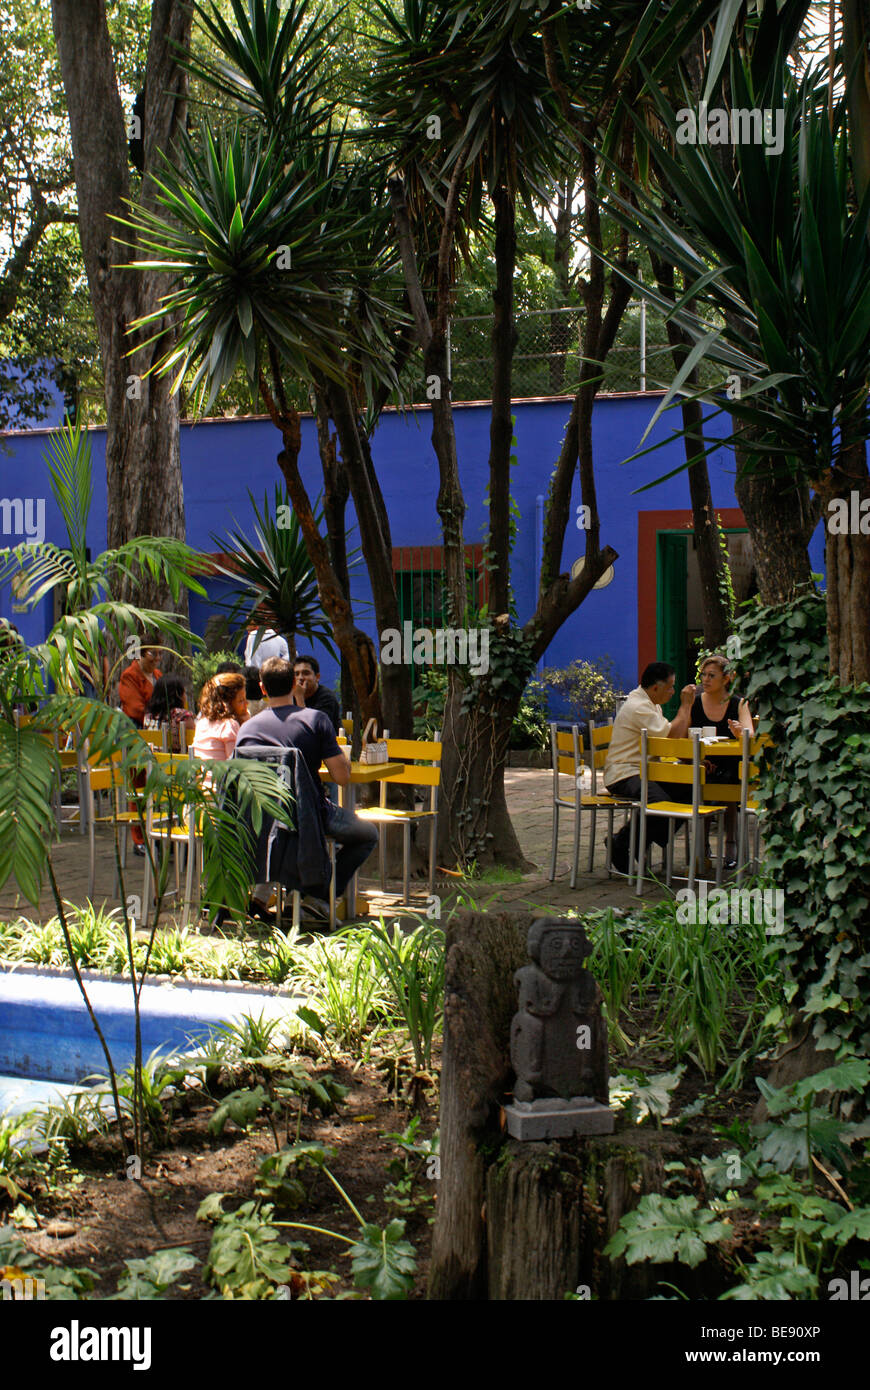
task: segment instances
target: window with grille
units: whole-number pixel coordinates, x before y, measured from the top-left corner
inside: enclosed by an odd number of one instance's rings
[[[440,628],[449,625],[445,609],[445,582],[442,547],[438,546],[394,547],[393,560],[400,619],[403,623],[408,620],[417,628]],[[487,602],[488,584],[484,566],[482,545],[465,546],[468,601],[472,611],[478,611]]]

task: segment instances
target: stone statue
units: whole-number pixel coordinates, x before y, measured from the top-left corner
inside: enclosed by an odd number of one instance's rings
[[[583,962],[592,950],[581,922],[546,918],[535,920],[528,933],[528,951],[533,963],[516,972],[515,979],[519,989],[519,1007],[511,1027],[511,1058],[517,1078],[514,1088],[515,1105],[506,1107],[509,1131],[519,1138],[560,1137],[570,1133],[611,1132],[614,1120],[608,1106],[608,1062],[606,1026],[600,1012],[600,990]],[[537,1123],[520,1123],[519,1117],[535,1115]]]

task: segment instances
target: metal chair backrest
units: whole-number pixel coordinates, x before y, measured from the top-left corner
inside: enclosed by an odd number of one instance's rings
[[[403,771],[382,779],[381,801],[385,801],[387,783],[430,787],[430,808],[434,811],[437,806],[437,795],[441,777],[440,765],[442,754],[442,742],[409,740],[396,738],[386,738],[389,761],[404,761],[408,764]]]
[[[592,794],[598,794],[598,774],[603,771],[607,758],[613,733],[613,723],[612,719],[605,724],[597,727],[593,719],[589,719],[589,740],[590,748],[588,759],[592,775]]]
[[[700,740],[698,736],[687,738],[650,737],[645,728],[641,734],[640,744],[641,760],[641,805],[647,804],[649,783],[691,785],[693,793],[692,808],[697,808],[704,783],[704,769],[700,754]]]

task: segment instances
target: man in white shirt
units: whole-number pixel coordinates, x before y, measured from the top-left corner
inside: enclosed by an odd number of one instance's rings
[[[286,661],[290,659],[289,647],[285,638],[278,635],[272,628],[264,628],[258,642],[258,633],[261,629],[255,624],[250,624],[248,631],[244,656],[244,665],[260,668],[267,659],[277,657]]]
[[[643,728],[654,737],[680,738],[686,735],[696,690],[694,683],[681,689],[680,707],[673,721],[667,721],[660,708],[672,698],[675,688],[675,670],[665,662],[649,663],[642,675],[639,686],[630,693],[615,719],[612,736],[605,764],[603,781],[610,795],[639,800],[641,789],[640,762],[640,739]],[[625,825],[612,840],[611,863],[620,874],[629,872],[630,825]],[[667,842],[668,828],[666,817],[650,817],[647,822],[647,836],[662,846]],[[649,783],[649,801],[682,799],[680,784],[669,785],[667,790],[655,783]]]

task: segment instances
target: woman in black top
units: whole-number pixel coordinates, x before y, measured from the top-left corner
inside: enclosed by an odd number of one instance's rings
[[[690,727],[715,726],[718,736],[741,738],[744,727],[752,732],[754,728],[747,702],[729,694],[729,688],[733,675],[730,662],[719,653],[705,659],[700,670],[701,687],[693,702],[690,720]],[[733,757],[717,759],[709,756],[705,761],[707,782],[736,783],[739,777],[739,761]],[[726,843],[725,866],[730,868],[736,866],[736,824],[737,808],[735,803],[726,803]]]

